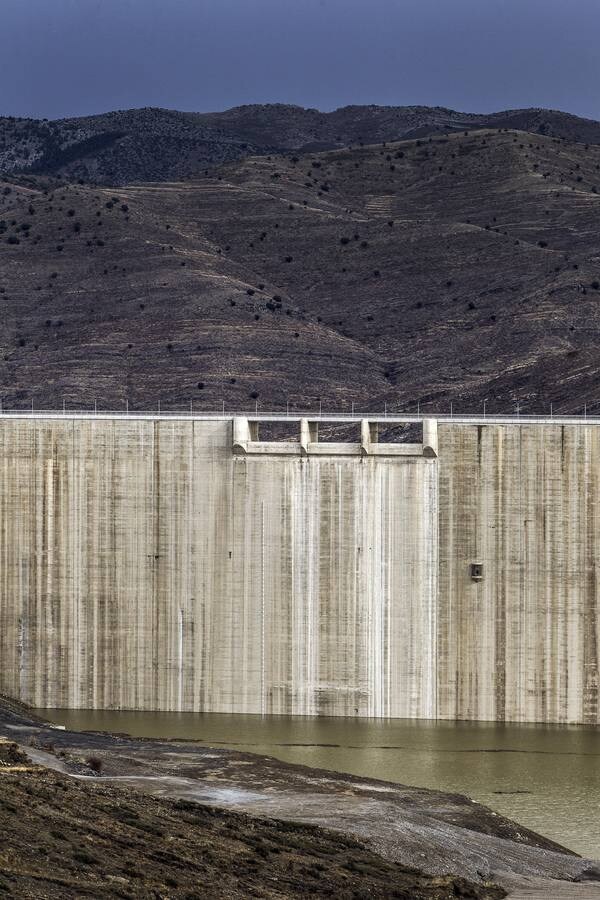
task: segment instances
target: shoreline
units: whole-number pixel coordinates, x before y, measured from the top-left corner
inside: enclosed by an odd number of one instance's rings
[[[128,793],[171,801],[193,802],[262,819],[276,818],[303,827],[316,827],[344,835],[391,864],[403,866],[433,878],[459,877],[481,887],[493,881],[509,891],[551,879],[567,882],[586,881],[587,897],[600,896],[600,863],[580,857],[463,796],[295,765],[239,751],[211,748],[193,741],[140,739],[100,732],[71,732],[49,724],[21,704],[0,698],[0,737],[17,743],[35,764],[60,771],[57,777],[74,776],[79,781],[127,786]]]

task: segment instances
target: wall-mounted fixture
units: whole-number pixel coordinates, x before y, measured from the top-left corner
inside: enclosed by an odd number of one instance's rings
[[[483,564],[479,562],[475,563],[471,563],[470,567],[470,571],[471,579],[477,582],[483,580]]]

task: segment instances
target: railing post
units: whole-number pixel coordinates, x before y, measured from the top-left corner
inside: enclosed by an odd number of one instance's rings
[[[423,444],[423,456],[429,458],[435,458],[438,454],[438,445],[437,420],[430,418],[423,418],[423,434],[422,438]]]

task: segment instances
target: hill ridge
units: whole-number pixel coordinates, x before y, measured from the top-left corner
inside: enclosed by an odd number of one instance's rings
[[[487,113],[460,112],[446,107],[411,106],[347,105],[328,111],[281,103],[240,105],[221,112],[184,112],[156,107],[112,111],[82,117],[51,120],[0,118],[0,175],[28,172],[84,182],[118,186],[133,182],[170,180],[201,175],[206,169],[249,156],[331,149],[360,144],[372,144],[478,128],[511,128],[589,144],[600,144],[600,123],[564,112],[535,107]]]

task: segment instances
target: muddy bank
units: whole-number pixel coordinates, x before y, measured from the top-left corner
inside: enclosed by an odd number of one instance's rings
[[[75,777],[67,782],[87,791],[127,791],[136,802],[147,802],[148,795],[165,802],[175,800],[192,801],[254,816],[282,819],[300,826],[315,826],[336,831],[387,862],[417,870],[433,878],[457,876],[480,885],[495,881],[509,888],[546,879],[587,882],[588,897],[600,896],[600,887],[591,883],[600,879],[600,865],[577,856],[465,797],[285,764],[277,760],[234,751],[207,748],[192,742],[147,740],[100,733],[79,733],[60,730],[32,717],[15,703],[0,705],[0,735],[19,743],[35,762]],[[45,773],[45,778],[60,778],[58,774]]]
[[[458,896],[475,900],[499,900],[505,893],[499,888],[472,885],[460,878],[432,878],[388,861],[339,833],[327,832],[313,827],[256,818],[184,801],[169,801],[100,782],[93,784],[30,765],[27,756],[10,744],[0,745],[0,893],[13,897],[42,898],[88,897],[217,898],[274,898],[304,896],[346,898],[363,897],[444,900]]]

